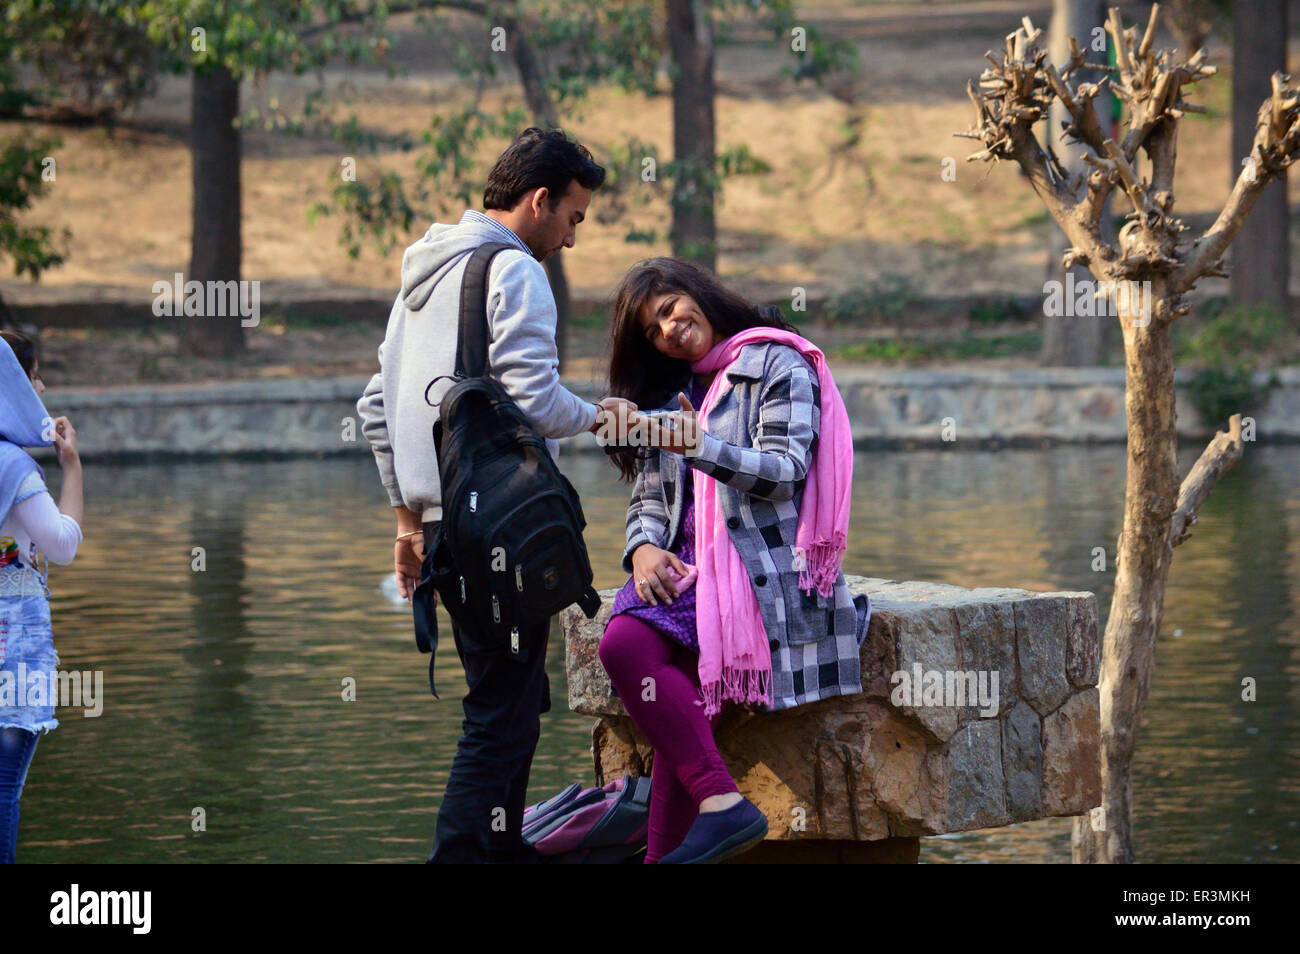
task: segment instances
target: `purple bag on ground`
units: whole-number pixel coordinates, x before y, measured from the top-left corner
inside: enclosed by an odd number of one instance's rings
[[[600,788],[581,788],[576,782],[550,799],[524,809],[522,837],[525,842],[534,847],[544,861],[556,863],[621,863],[630,861],[643,853],[646,845],[651,780],[647,777],[635,778],[625,776]]]

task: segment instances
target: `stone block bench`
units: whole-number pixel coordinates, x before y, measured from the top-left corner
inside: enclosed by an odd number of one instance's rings
[[[775,713],[728,706],[716,730],[719,750],[741,789],[769,818],[767,841],[741,858],[745,861],[916,861],[921,836],[995,827],[1044,817],[1086,814],[1100,803],[1099,644],[1095,594],[1084,592],[1036,592],[1011,588],[976,588],[849,576],[850,590],[871,596],[872,615],[861,653],[864,692]],[[625,774],[648,775],[654,755],[613,692],[596,652],[616,591],[609,589],[597,618],[588,621],[575,606],[560,615],[565,641],[570,710],[598,718],[592,733],[596,784]]]

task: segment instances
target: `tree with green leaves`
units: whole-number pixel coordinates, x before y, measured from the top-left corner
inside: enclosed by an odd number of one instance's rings
[[[32,225],[22,221],[22,214],[29,210],[34,199],[39,197],[57,174],[52,152],[61,144],[56,140],[40,140],[27,137],[16,137],[0,142],[0,258],[9,258],[18,276],[29,275],[35,282],[45,270],[63,264],[69,235],[66,230],[59,231],[43,225]],[[12,39],[7,32],[0,32],[0,103],[21,104],[28,100],[16,85],[13,71]],[[13,326],[15,319],[0,295],[0,326]]]
[[[322,28],[348,19],[353,6],[336,0],[143,0],[119,5],[119,15],[129,24],[142,26],[158,51],[161,69],[191,75],[192,245],[188,280],[200,282],[239,282],[242,262],[241,202],[240,82],[258,79],[274,69],[300,73],[320,66],[337,55],[355,59],[375,50],[374,35],[344,38],[338,32]],[[181,343],[183,353],[213,357],[232,357],[245,348],[243,327],[238,316],[208,316],[182,324]]]
[[[774,44],[786,45],[799,64],[793,75],[798,80],[809,78],[820,84],[827,74],[850,67],[855,62],[855,48],[843,38],[827,38],[814,24],[801,20],[792,0],[761,0],[747,4],[730,0],[664,0],[671,55],[674,145],[671,242],[673,253],[716,270],[717,244],[715,210],[722,179],[728,174],[754,173],[767,168],[745,150],[719,154],[716,145],[714,54],[717,43],[730,41],[729,25],[738,13],[754,17],[772,34]]]
[[[21,104],[0,103],[0,115],[18,116],[11,104],[46,122],[71,123],[108,123],[153,90],[157,75],[157,56],[144,28],[120,17],[120,0],[8,0],[0,19],[0,29],[9,39],[14,62],[30,68],[35,80]]]
[[[799,24],[790,0],[764,0],[758,4],[704,2],[685,11],[670,0],[661,8],[656,0],[543,0],[537,3],[481,3],[470,0],[418,0],[387,6],[387,13],[418,11],[426,28],[452,44],[454,61],[472,94],[468,104],[435,115],[416,143],[405,136],[385,137],[363,131],[355,118],[331,126],[341,142],[368,147],[422,148],[413,182],[392,171],[336,182],[330,201],[315,204],[312,216],[342,214],[341,236],[353,257],[369,242],[385,253],[408,240],[414,222],[450,211],[452,203],[476,203],[482,170],[473,159],[483,141],[512,138],[522,126],[559,127],[575,114],[594,86],[607,83],[648,96],[658,95],[659,63],[667,56],[674,97],[673,161],[662,162],[654,147],[638,138],[595,145],[608,174],[595,215],[600,222],[627,221],[627,241],[652,244],[662,236],[633,222],[632,210],[664,198],[671,204],[672,225],[667,236],[674,254],[716,264],[715,206],[722,181],[729,176],[762,172],[768,167],[744,145],[719,151],[715,143],[713,59],[714,42],[729,40],[728,24],[739,16],[756,17],[795,58],[790,76],[817,81],[852,61],[853,49],[847,42],[826,40],[813,24]],[[521,85],[522,105],[491,112],[482,105],[486,85],[506,63],[513,64]],[[557,305],[561,359],[570,306],[561,254],[546,261]],[[472,42],[459,40],[445,17],[452,12],[480,17],[483,31]]]

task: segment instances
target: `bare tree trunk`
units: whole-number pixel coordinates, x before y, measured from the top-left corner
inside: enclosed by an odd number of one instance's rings
[[[1242,161],[1250,155],[1255,136],[1260,103],[1271,95],[1270,75],[1275,71],[1286,72],[1287,0],[1235,0],[1233,7],[1232,148],[1232,181],[1242,172]],[[1233,304],[1266,303],[1276,306],[1285,315],[1288,311],[1289,255],[1289,216],[1285,170],[1261,192],[1250,217],[1234,240],[1231,258],[1230,292]]]
[[[1099,683],[1103,824],[1094,829],[1091,818],[1075,819],[1072,856],[1079,862],[1134,862],[1131,765],[1150,682],[1173,548],[1186,539],[1200,507],[1222,474],[1243,456],[1241,415],[1231,415],[1228,433],[1217,434],[1180,486],[1176,471],[1175,393],[1171,325],[1191,309],[1183,297],[1206,275],[1224,275],[1222,258],[1263,188],[1300,153],[1300,95],[1281,72],[1271,76],[1271,94],[1260,109],[1253,147],[1259,158],[1259,176],[1240,175],[1214,224],[1189,243],[1179,239],[1187,227],[1176,215],[1173,189],[1179,120],[1188,112],[1206,110],[1184,99],[1185,88],[1214,74],[1201,52],[1181,64],[1154,48],[1158,5],[1152,5],[1145,29],[1124,28],[1118,8],[1111,7],[1107,28],[1115,47],[1117,69],[1108,82],[1127,102],[1126,128],[1119,142],[1106,131],[1093,103],[1101,87],[1075,78],[1092,60],[1077,43],[1064,70],[1049,62],[1039,45],[1043,33],[1027,18],[1006,40],[1002,56],[987,55],[993,66],[966,87],[977,117],[969,136],[985,146],[969,159],[1014,159],[1071,243],[1065,265],[1086,264],[1098,280],[1108,281],[1125,346],[1128,457],[1123,526],[1117,549],[1115,589],[1106,625]],[[1047,117],[1043,106],[1054,99],[1066,106],[1071,133],[1091,146],[1088,175],[1070,174],[1034,135],[1034,126]],[[1134,213],[1113,242],[1100,233],[1101,214],[1113,190],[1125,196]],[[1140,150],[1150,159],[1149,177],[1143,177],[1135,164]]]
[[[191,153],[192,157],[192,253],[188,279],[202,283],[209,281],[239,281],[241,270],[241,147],[239,130],[233,125],[239,113],[239,83],[224,66],[194,73],[192,79]],[[181,351],[185,354],[208,357],[229,357],[242,353],[246,345],[239,314],[224,316],[208,315],[176,318],[181,324]]]
[[[568,329],[571,321],[572,307],[569,288],[562,260],[563,250],[552,254],[544,263],[557,309],[557,326],[556,335],[558,366],[560,373],[565,371],[568,351],[567,345]]]
[[[716,270],[715,175],[716,170],[714,48],[710,6],[707,0],[666,0],[668,28],[673,66],[672,89],[675,180],[673,185],[671,243],[674,254]]]
[[[512,47],[516,64],[524,90],[526,101],[535,123],[543,128],[556,128],[560,126],[558,111],[545,86],[543,70],[523,24],[514,20],[510,32],[514,38]],[[564,371],[566,363],[568,330],[572,315],[572,304],[561,250],[552,255],[544,262],[557,311],[556,340],[560,373]]]
[[[1145,329],[1131,325],[1133,316],[1121,316],[1126,359],[1127,466],[1123,526],[1115,562],[1115,586],[1104,633],[1099,688],[1102,717],[1102,772],[1104,827],[1095,832],[1087,819],[1076,819],[1072,848],[1075,863],[1132,863],[1136,861],[1132,828],[1131,767],[1154,664],[1154,654],[1173,549],[1166,542],[1179,491],[1176,463],[1175,392],[1171,325],[1153,320]]]
[[[1046,366],[1095,366],[1101,362],[1105,325],[1110,316],[1044,315],[1040,364]],[[1102,0],[1054,0],[1050,34],[1049,57],[1059,67],[1069,59],[1068,39],[1073,36],[1091,38],[1093,29],[1104,24]],[[1090,148],[1084,143],[1074,141],[1062,127],[1070,121],[1069,113],[1059,100],[1054,100],[1050,106],[1048,127],[1049,145],[1069,173],[1086,176],[1090,167],[1080,156]],[[1070,243],[1060,226],[1053,221],[1049,225],[1051,236],[1049,245],[1048,280],[1065,283],[1067,271],[1061,261]],[[1080,283],[1091,284],[1092,276],[1088,268],[1077,264],[1070,269],[1076,288]],[[1101,79],[1097,71],[1080,71],[1080,77],[1091,83]],[[1106,53],[1093,51],[1093,59],[1102,60]],[[1108,229],[1108,223],[1102,223],[1103,235]]]

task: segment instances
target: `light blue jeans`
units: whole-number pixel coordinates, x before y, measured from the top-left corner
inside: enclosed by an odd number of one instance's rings
[[[25,673],[28,685],[34,678],[45,679],[58,668],[58,656],[53,645],[48,598],[44,595],[0,596],[0,864],[14,864],[22,791],[40,734],[58,726],[52,694],[47,691],[41,705],[28,705],[27,688],[18,677]]]
[[[28,687],[37,679],[45,679],[48,690],[48,678],[57,668],[59,659],[53,643],[48,599],[43,595],[0,596],[0,728],[18,728],[36,732],[48,731],[59,725],[54,713],[53,692],[46,691],[38,701],[46,704],[29,705]],[[27,685],[20,685],[20,676],[25,674]]]

